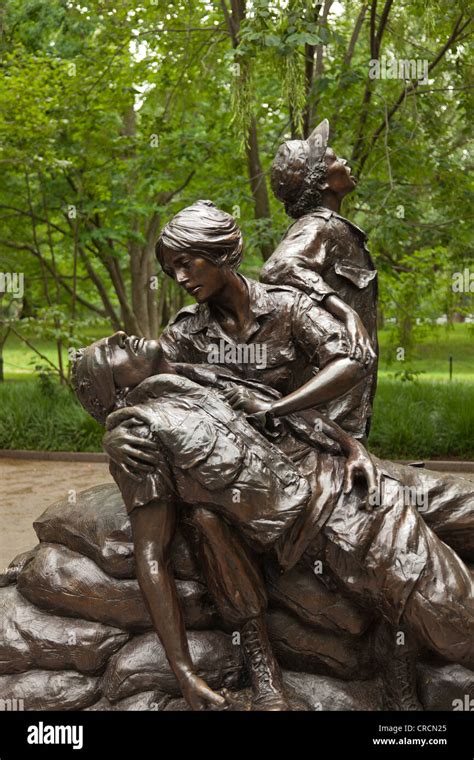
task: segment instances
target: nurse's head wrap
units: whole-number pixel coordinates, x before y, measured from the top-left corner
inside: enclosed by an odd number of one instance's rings
[[[84,408],[100,423],[104,424],[108,414],[118,407],[118,392],[115,386],[112,370],[112,361],[111,350],[107,337],[94,343],[87,347],[76,350],[72,360],[72,383],[78,399]]]
[[[217,266],[226,266],[236,270],[242,261],[243,243],[241,231],[234,218],[229,214],[217,208],[214,203],[209,200],[200,200],[176,214],[168,224],[162,230],[156,245],[156,253],[158,260],[163,268],[163,251],[167,250],[177,253],[185,253],[208,259]]]

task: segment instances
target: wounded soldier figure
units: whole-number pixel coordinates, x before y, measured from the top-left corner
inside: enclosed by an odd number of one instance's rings
[[[131,426],[146,455],[139,475],[134,467],[133,447],[123,444],[121,462],[111,461],[111,471],[121,490],[132,524],[138,579],[157,631],[186,700],[193,709],[225,709],[230,695],[213,692],[195,671],[189,652],[180,604],[169,564],[169,549],[178,519],[190,524],[196,537],[196,550],[210,591],[224,621],[239,628],[251,676],[255,710],[288,710],[280,672],[269,643],[264,618],[267,601],[260,563],[270,557],[283,573],[301,560],[311,564],[320,559],[341,593],[374,610],[392,625],[404,626],[420,645],[449,660],[474,667],[472,575],[454,550],[434,534],[437,529],[458,551],[473,551],[466,543],[466,522],[474,504],[472,485],[369,457],[363,446],[328,419],[313,410],[294,411],[278,417],[268,416],[265,405],[281,403],[280,393],[262,383],[241,379],[232,370],[170,362],[159,342],[116,334],[79,351],[74,362],[74,381],[78,397],[88,411],[108,428],[107,436],[127,433]],[[263,411],[247,414],[228,403],[239,389],[262,402]],[[429,507],[423,515],[403,497],[410,487],[423,488]]]

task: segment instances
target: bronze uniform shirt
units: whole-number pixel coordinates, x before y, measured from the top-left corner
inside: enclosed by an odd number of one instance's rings
[[[209,364],[208,357],[212,356],[213,364],[220,363],[238,375],[267,385],[285,395],[298,388],[316,371],[338,356],[348,356],[349,348],[344,326],[322,309],[315,309],[314,304],[306,295],[291,287],[265,285],[242,277],[248,288],[254,323],[245,345],[264,346],[266,353],[266,366],[261,363],[230,361],[216,362],[210,352],[213,347],[222,345],[236,348],[239,344],[226,334],[212,315],[207,304],[198,304],[183,308],[162,334],[160,342],[166,357],[170,361]]]
[[[131,479],[123,469],[112,461],[109,469],[120,488],[128,512],[153,500],[164,499],[175,504],[205,505],[221,514],[229,521],[237,525],[256,547],[267,547],[277,540],[306,508],[311,492],[308,482],[291,460],[250,425],[242,412],[234,411],[215,390],[201,386],[184,377],[164,374],[149,377],[127,395],[127,404],[130,415],[140,419],[143,424],[134,428],[134,433],[155,442],[160,461],[156,463],[152,473],[143,473],[139,482]],[[107,419],[107,429],[113,428],[120,419],[120,413],[111,413]]]
[[[284,238],[262,269],[261,280],[266,283],[289,285],[302,290],[319,306],[327,295],[337,295],[359,315],[371,339],[374,349],[378,354],[377,331],[377,272],[366,244],[367,236],[361,229],[345,218],[326,208],[321,207],[297,220],[288,230]],[[365,422],[371,415],[376,383],[377,362],[374,362],[371,373],[362,386],[345,395],[345,403],[349,410],[344,420],[339,412],[338,423],[349,432],[359,437],[365,433]]]
[[[238,376],[263,383],[286,395],[297,389],[333,359],[349,355],[349,346],[344,325],[318,306],[305,294],[291,286],[269,285],[242,278],[247,285],[254,322],[251,333],[245,343],[249,347],[253,344],[266,348],[266,362],[248,362],[239,364],[238,360],[226,360],[223,355],[221,364]],[[196,304],[182,309],[162,334],[160,342],[167,359],[172,362],[184,362],[208,365],[208,357],[212,356],[212,363],[216,365],[215,356],[210,353],[214,346],[235,348],[239,345],[226,334],[212,315],[207,304]],[[346,429],[346,422],[350,421],[349,432],[354,428],[358,431],[365,426],[364,412],[352,409],[347,400],[348,394],[317,408]]]

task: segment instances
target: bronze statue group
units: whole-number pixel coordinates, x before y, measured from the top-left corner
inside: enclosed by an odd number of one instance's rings
[[[414,680],[415,657],[422,648],[446,660],[474,668],[473,581],[465,562],[473,558],[473,491],[470,482],[377,459],[366,451],[377,373],[377,275],[363,231],[340,215],[341,201],[357,184],[347,165],[328,145],[329,124],[324,120],[307,140],[289,140],[280,147],[272,168],[272,188],[294,221],[262,270],[260,283],[238,274],[243,248],[242,234],[234,218],[204,199],[182,210],[162,230],[155,248],[160,266],[197,302],[180,310],[157,341],[117,333],[77,352],[73,367],[76,392],[83,406],[106,427],[104,447],[130,517],[139,585],[182,692],[192,709],[226,709],[233,703],[229,694],[215,692],[196,674],[189,652],[181,608],[169,562],[169,551],[177,523],[189,533],[211,594],[225,624],[239,631],[251,680],[254,710],[290,710],[278,663],[269,642],[265,620],[267,574],[320,563],[331,590],[375,611],[381,622],[381,670],[387,689],[387,708],[419,710]],[[210,346],[265,346],[266,362],[240,362],[236,351],[222,365],[210,360]],[[423,492],[422,512],[406,493]],[[406,647],[398,646],[400,630],[406,637]]]

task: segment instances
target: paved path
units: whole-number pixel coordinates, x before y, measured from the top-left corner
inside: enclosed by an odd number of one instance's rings
[[[107,464],[63,461],[46,461],[0,458],[0,572],[18,553],[28,550],[37,544],[37,538],[32,526],[33,521],[51,504],[60,499],[65,497],[70,489],[78,491],[95,485],[112,481]],[[474,473],[463,473],[463,477],[467,477],[474,482]]]
[[[0,572],[19,553],[30,549],[39,542],[31,524],[52,503],[67,496],[69,489],[79,491],[95,485],[112,481],[107,464],[100,464],[83,462],[43,461],[0,458]]]

